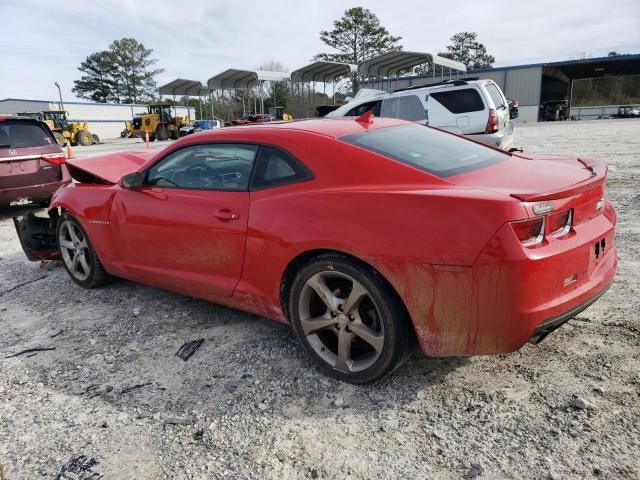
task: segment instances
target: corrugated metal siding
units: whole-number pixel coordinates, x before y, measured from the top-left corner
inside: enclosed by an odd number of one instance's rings
[[[504,92],[507,97],[517,99],[520,105],[527,106],[539,105],[540,98],[542,75],[542,67],[536,66],[534,67],[507,69],[498,69],[493,71],[473,72],[469,72],[466,76],[478,77],[482,79],[489,79],[497,83]],[[398,88],[404,88],[415,85],[426,85],[442,79],[437,74],[435,79],[430,77],[412,78],[408,78],[392,79],[389,83],[387,80],[375,81],[362,85],[366,88],[373,88],[392,91]]]
[[[504,92],[505,88],[506,71],[502,71],[491,71],[478,73],[477,75],[475,74],[471,75],[474,77],[478,77],[482,79],[489,79],[494,81]]]
[[[506,96],[517,99],[520,105],[538,105],[540,101],[541,86],[542,78],[542,67],[533,67],[511,70],[507,70],[506,84]]]

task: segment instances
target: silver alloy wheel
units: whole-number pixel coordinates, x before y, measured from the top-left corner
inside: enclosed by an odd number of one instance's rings
[[[384,330],[379,308],[364,286],[352,277],[342,272],[328,271],[315,274],[306,281],[299,296],[298,307],[300,326],[307,340],[317,355],[334,368],[346,373],[363,371],[372,366],[381,355],[384,345]]]
[[[71,221],[65,220],[60,227],[58,241],[61,254],[67,268],[73,277],[80,281],[86,280],[90,276],[89,247],[88,242],[80,228]]]

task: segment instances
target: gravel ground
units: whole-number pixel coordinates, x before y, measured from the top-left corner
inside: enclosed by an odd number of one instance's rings
[[[30,264],[22,253],[10,218],[18,209],[0,210],[0,460],[8,479],[60,478],[71,479],[337,478],[344,479],[399,478],[640,478],[640,120],[610,120],[522,125],[516,128],[516,143],[529,152],[569,154],[607,159],[610,166],[608,193],[618,211],[619,270],[615,283],[602,299],[537,346],[528,345],[515,354],[465,359],[430,359],[416,356],[389,378],[371,386],[353,386],[325,377],[305,359],[286,326],[244,313],[126,281],[88,292],[70,282],[60,263]],[[186,362],[174,355],[184,342],[204,338],[201,348]],[[56,349],[7,358],[11,354],[33,347]]]

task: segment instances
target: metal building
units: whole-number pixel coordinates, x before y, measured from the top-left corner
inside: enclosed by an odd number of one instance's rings
[[[124,122],[132,119],[135,113],[143,113],[147,111],[146,105],[138,104],[111,104],[69,101],[64,101],[64,108],[68,113],[68,121],[88,122],[91,133],[95,133],[102,139],[119,137],[121,132],[124,128]],[[6,98],[0,101],[0,114],[15,114],[21,112],[35,112],[51,110],[60,110],[60,105],[58,101]],[[195,111],[194,107],[176,106],[176,115],[195,119]]]
[[[543,63],[492,68],[484,70],[467,71],[465,78],[476,77],[493,80],[501,87],[507,97],[516,99],[519,103],[519,116],[515,121],[522,122],[534,122],[538,120],[539,107],[542,102],[556,100],[568,100],[570,112],[576,113],[581,110],[571,108],[571,100],[573,81],[577,80],[619,75],[640,74],[640,54]],[[400,77],[393,81],[394,89],[404,88],[416,85],[426,85],[442,80],[428,73],[419,75]],[[361,87],[368,88],[387,89],[388,79],[374,79],[360,82]],[[601,106],[598,111],[607,111],[607,106]]]

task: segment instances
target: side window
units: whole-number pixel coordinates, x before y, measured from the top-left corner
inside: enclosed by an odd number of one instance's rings
[[[309,171],[296,160],[282,150],[264,145],[260,150],[251,187],[252,190],[256,190],[269,187],[291,183],[308,179],[312,177]]]
[[[170,153],[149,169],[145,184],[173,188],[215,190],[228,190],[235,191],[248,189],[254,161],[258,147],[254,145],[238,144],[200,144],[186,147]]]
[[[371,102],[360,105],[354,108],[348,112],[345,116],[359,116],[369,111],[372,111],[374,116],[380,116],[381,101],[374,101],[376,102]]]
[[[415,95],[403,95],[399,96],[387,98],[382,101],[380,112],[380,116],[385,117],[396,118],[416,122],[427,120],[425,109],[420,99]]]
[[[473,88],[467,88],[463,89],[460,89],[436,92],[430,93],[430,96],[445,107],[446,109],[455,114],[459,114],[464,113],[484,110],[484,103],[478,91]]]

